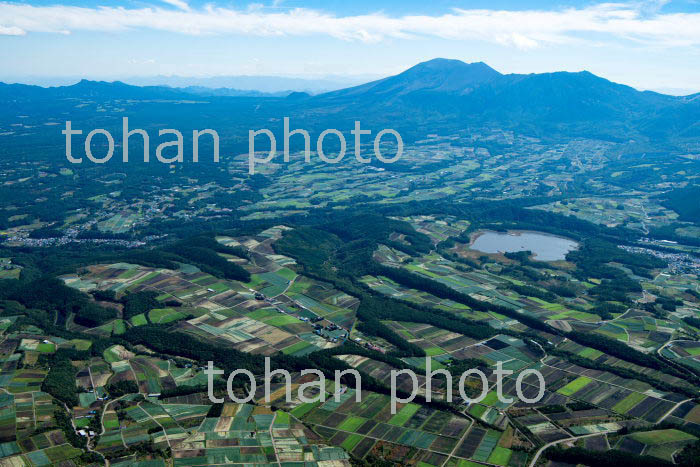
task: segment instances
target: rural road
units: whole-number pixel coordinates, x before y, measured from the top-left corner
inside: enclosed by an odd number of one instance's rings
[[[530,462],[529,467],[534,467],[542,453],[548,448],[560,443],[565,442],[574,441],[580,439],[609,433],[609,430],[600,432],[583,435],[567,438],[551,442],[545,445],[538,450],[535,455],[532,461]]]
[[[157,421],[155,417],[154,417],[147,411],[142,408],[141,407],[141,402],[138,402],[137,406],[143,410],[149,417],[149,418],[159,426],[163,432],[166,441],[168,445],[168,447],[172,448],[171,444],[166,431],[162,425]]]
[[[448,462],[454,455],[464,440],[468,435],[471,431],[474,424],[474,420],[463,412],[464,416],[468,419],[470,423],[468,427],[463,435],[456,444],[445,461],[442,465],[445,466]]]
[[[659,358],[668,364],[678,369],[679,363],[674,361],[673,359],[667,357],[662,354],[663,349],[672,344],[676,342],[696,342],[692,339],[673,339],[668,341],[659,348],[656,352]],[[693,371],[693,369],[689,367],[681,365],[683,370],[690,372],[691,375],[700,376],[700,372]]]
[[[275,456],[277,465],[281,467],[281,463],[279,458],[278,451],[275,445],[275,440],[274,436],[273,431],[274,422],[277,417],[277,413],[276,412],[273,414],[273,418],[270,424],[269,430],[268,430],[270,435],[271,443]]]
[[[694,400],[692,399],[688,399],[681,401],[672,407],[656,422],[657,424],[662,422],[670,415],[679,407],[683,404],[687,402]]]

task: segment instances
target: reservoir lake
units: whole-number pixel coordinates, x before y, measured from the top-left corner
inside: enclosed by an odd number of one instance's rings
[[[549,261],[564,260],[567,253],[579,247],[578,243],[571,239],[533,231],[510,231],[506,233],[491,231],[484,231],[476,234],[470,246],[471,249],[487,253],[500,253],[526,251],[530,250],[533,254],[533,259],[540,261]]]

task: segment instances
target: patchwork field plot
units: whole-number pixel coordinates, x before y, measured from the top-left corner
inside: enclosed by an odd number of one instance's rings
[[[304,462],[311,466],[330,461],[337,465],[349,465],[348,456],[342,448],[328,446],[321,444],[318,436],[299,423],[291,420],[288,414],[250,405],[225,404],[219,417],[206,417],[195,434],[177,441],[173,447],[174,465],[191,466],[206,466],[227,463],[265,464],[283,462],[287,463]]]
[[[297,275],[290,269],[279,264],[289,264],[283,258],[268,251],[271,238],[260,237],[254,244],[262,253],[254,249],[250,263],[243,264],[253,272],[250,284],[221,280],[198,270],[184,267],[177,271],[149,268],[121,263],[93,266],[87,269],[87,273],[79,277],[63,277],[66,284],[88,290],[97,288],[118,293],[145,291],[156,291],[161,302],[176,299],[186,304],[178,308],[167,307],[157,308],[133,317],[126,323],[117,320],[92,331],[108,334],[125,332],[124,326],[140,326],[148,323],[165,324],[172,323],[180,329],[207,339],[212,339],[243,351],[268,355],[280,351],[292,355],[302,356],[310,352],[340,344],[353,324],[358,300],[319,282]]]
[[[116,214],[116,215],[105,221],[98,223],[98,228],[102,231],[117,233],[117,234],[124,233],[131,229],[140,217],[139,215],[130,213],[126,213]]]
[[[682,362],[684,364],[696,369],[700,370],[700,341],[692,341],[688,340],[686,341],[681,341],[673,342],[669,345],[663,348],[662,353],[665,357]]]
[[[110,375],[114,375],[108,379],[104,377],[105,373],[100,373],[91,366],[92,382],[94,382],[96,391],[102,389],[96,381],[113,383],[126,380],[135,382],[143,394],[159,394],[165,390],[171,390],[177,387],[185,386],[197,386],[206,385],[208,379],[201,369],[188,364],[187,366],[178,366],[173,362],[131,353],[120,346],[112,346],[104,351],[104,359],[111,366],[103,369]]]
[[[700,405],[693,401],[688,401],[678,406],[671,414],[668,418],[669,422],[677,423],[681,425],[687,424],[692,427],[700,426]]]
[[[695,436],[689,434],[681,431],[671,429],[661,430],[647,431],[635,433],[622,437],[615,448],[625,451],[637,454],[643,454],[659,458],[668,461],[673,461],[672,455],[684,447],[684,446],[697,440]]]
[[[426,234],[436,244],[450,237],[456,237],[466,230],[469,226],[469,221],[460,220],[450,216],[446,216],[443,218],[437,218],[434,216],[414,216],[412,217],[399,217],[398,219],[406,221],[412,225],[417,231]]]
[[[678,403],[683,400],[684,396],[674,393],[664,393],[653,388],[644,382],[622,378],[611,373],[579,367],[555,358],[547,358],[544,363],[551,369],[543,373],[546,382],[554,387],[560,386],[556,393],[570,398],[581,401],[621,414],[643,419],[649,422],[656,422]]]
[[[471,424],[467,419],[412,403],[400,406],[395,414],[390,414],[390,401],[389,396],[363,391],[360,403],[355,401],[355,390],[350,389],[343,391],[338,402],[333,396],[333,386],[329,382],[328,389],[329,400],[325,402],[298,404],[291,411],[291,415],[314,427],[314,430],[334,444],[342,447],[358,458],[362,458],[374,449],[395,449],[390,446],[403,446],[415,448],[414,458],[420,458],[432,454],[445,461]]]
[[[561,321],[573,321],[596,322],[599,318],[595,315],[578,310],[568,310],[569,302],[562,298],[560,303],[551,303],[536,297],[520,294],[512,290],[502,290],[513,284],[522,285],[522,281],[500,274],[492,273],[488,270],[476,270],[466,271],[453,261],[434,253],[422,256],[418,261],[404,262],[406,255],[385,246],[380,246],[373,256],[375,260],[387,266],[401,267],[413,273],[443,284],[457,291],[491,303],[522,310],[540,319],[554,322]],[[384,277],[365,276],[362,281],[375,290],[390,296],[450,311],[470,319],[487,321],[496,328],[510,328],[519,329],[519,322],[497,314],[472,311],[463,305],[447,300],[440,299],[425,292],[403,287]],[[552,275],[561,274],[560,271],[548,270]],[[581,308],[580,302],[576,307]]]
[[[569,341],[565,341],[560,347],[562,349],[592,360],[598,363],[635,371],[636,372],[652,376],[660,380],[668,382],[675,386],[689,388],[693,387],[686,380],[652,369],[639,366],[602,353],[602,352]],[[640,384],[645,384],[633,380],[629,380],[611,375],[609,381],[632,390],[641,390],[642,393],[651,387],[646,386],[640,386]]]
[[[360,371],[385,383],[390,385],[390,374],[391,370],[396,370],[396,368],[391,366],[386,363],[355,355],[340,355],[339,358]],[[409,392],[412,388],[412,380],[408,375],[402,374],[397,377],[397,381],[396,388]],[[444,382],[434,378],[433,383],[433,391],[437,399],[444,391]],[[418,394],[425,394],[425,384],[426,380],[425,375],[417,374],[418,386]]]
[[[601,451],[612,448],[667,460],[696,438],[691,434],[700,424],[700,406],[692,399],[693,371],[700,357],[700,343],[686,317],[695,316],[693,289],[686,288],[669,298],[659,293],[659,277],[644,282],[645,292],[603,301],[593,297],[607,286],[609,279],[583,276],[575,260],[534,263],[532,257],[496,253],[484,256],[470,250],[467,238],[469,223],[446,217],[414,216],[404,219],[425,235],[420,241],[433,246],[416,252],[407,229],[390,232],[371,253],[378,263],[410,272],[420,280],[411,280],[386,268],[366,269],[350,279],[329,276],[329,284],[309,264],[277,253],[292,254],[280,237],[294,234],[285,226],[272,227],[256,235],[216,237],[219,243],[234,247],[216,259],[242,266],[251,276],[248,282],[225,280],[208,273],[206,265],[174,262],[171,270],[125,263],[91,265],[61,277],[66,285],[82,292],[111,291],[89,297],[114,308],[116,317],[91,330],[81,326],[80,307],[55,319],[67,321],[60,338],[41,333],[42,320],[0,313],[0,450],[1,464],[22,465],[74,464],[79,452],[66,441],[76,441],[58,429],[56,410],[67,410],[76,429],[116,465],[168,466],[267,465],[336,467],[349,466],[351,458],[421,467],[491,465],[528,466],[534,452],[549,443]],[[411,368],[417,372],[418,396],[424,396],[428,382],[433,386],[433,406],[420,397],[393,410],[386,388],[357,389],[327,381],[323,388],[309,386],[312,377],[292,374],[291,394],[306,384],[305,397],[327,396],[315,402],[288,401],[278,378],[273,380],[272,401],[264,401],[263,384],[258,384],[251,404],[212,404],[207,397],[203,360],[190,350],[204,348],[196,339],[222,348],[275,357],[282,368],[312,364],[325,370],[352,367],[373,378],[371,382],[389,387],[392,370]],[[427,381],[425,369],[460,371],[467,363],[489,371],[499,366],[511,372],[499,387],[509,402],[498,400],[495,375],[489,375],[484,398],[477,403],[460,399],[448,408],[442,399],[447,391],[444,375]],[[517,400],[516,379],[525,368],[538,370],[545,380],[544,397],[535,404]],[[64,407],[40,389],[61,395],[55,384],[42,384],[59,374],[75,371],[76,401]],[[176,334],[184,352],[128,338],[155,327]],[[539,393],[539,380],[532,374],[523,380],[522,391],[527,398]],[[390,308],[388,297],[402,300],[395,313],[372,311],[372,302]],[[480,378],[468,378],[465,389],[471,397],[482,392]],[[397,389],[411,392],[414,380],[405,374],[398,377]],[[642,353],[626,354],[600,336],[619,341]],[[579,333],[590,333],[600,340],[591,344],[607,352],[574,343],[587,341]],[[512,309],[485,307],[455,292]],[[679,377],[679,368],[661,357],[687,365],[688,378]],[[142,298],[149,304],[134,312],[129,300]],[[155,459],[157,450],[172,452],[172,460]],[[468,303],[474,308],[419,290],[422,286],[436,294]],[[647,431],[662,421],[678,424]],[[59,358],[70,359],[67,369]]]

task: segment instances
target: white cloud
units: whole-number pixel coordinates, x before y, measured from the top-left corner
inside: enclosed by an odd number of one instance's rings
[[[128,60],[127,59],[127,63],[131,65],[145,65],[157,63],[155,59],[140,59],[132,58]]]
[[[190,9],[189,5],[184,1],[180,0],[162,0],[163,2],[171,5],[177,8],[185,11],[189,11]]]
[[[0,35],[9,35],[14,36],[25,35],[26,33],[27,32],[22,29],[14,26],[7,27],[0,25]]]
[[[38,6],[0,1],[0,34],[21,34],[25,32],[116,31],[147,29],[194,35],[306,36],[325,35],[349,41],[376,42],[388,38],[436,37],[454,40],[481,40],[521,49],[530,49],[549,44],[572,44],[584,41],[598,44],[618,40],[627,40],[654,47],[700,46],[700,13],[683,13],[661,14],[648,3],[606,3],[583,8],[517,11],[480,9],[476,10],[455,9],[450,13],[437,16],[422,15],[394,17],[381,13],[352,16],[337,16],[309,9],[298,8],[284,11],[255,8],[240,10],[209,4],[194,10],[183,0],[162,0],[178,9],[164,8],[157,6],[138,8],[110,7]]]

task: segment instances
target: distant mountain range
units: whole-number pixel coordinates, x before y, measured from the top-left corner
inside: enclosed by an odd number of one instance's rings
[[[280,76],[243,76],[190,77],[170,76],[140,77],[126,78],[122,80],[129,84],[144,86],[165,86],[181,88],[195,87],[200,88],[223,89],[221,88],[233,89],[244,92],[249,91],[268,94],[288,93],[294,91],[306,92],[312,94],[316,94],[344,88],[367,81],[361,77],[340,77],[342,76],[323,78],[300,78]]]
[[[44,87],[33,85],[0,83],[0,98],[31,99],[81,98],[122,99],[171,99],[192,98],[196,96],[260,97],[283,97],[289,95],[291,91],[268,93],[257,91],[241,90],[230,88],[211,88],[195,86],[180,88],[175,88],[167,86],[137,86],[118,81],[111,82],[84,80],[71,85],[51,87]]]
[[[259,106],[267,110],[269,115],[299,115],[317,124],[329,124],[357,119],[404,130],[418,135],[427,131],[447,132],[485,125],[518,130],[538,136],[558,135],[591,137],[624,141],[635,140],[671,142],[676,146],[690,144],[697,146],[700,135],[700,94],[680,97],[646,91],[640,92],[631,87],[611,82],[585,71],[577,73],[561,72],[534,74],[502,74],[482,62],[469,64],[457,60],[435,59],[417,65],[397,75],[352,87],[316,95],[296,92],[285,98],[259,92],[198,87],[176,88],[161,86],[134,86],[119,82],[108,83],[84,80],[74,85],[49,88],[15,84],[0,84],[0,100],[39,100],[69,98],[118,99],[259,99]]]
[[[283,76],[249,75],[200,77],[175,76],[158,75],[146,77],[129,77],[119,78],[118,81],[135,86],[159,86],[177,88],[193,89],[197,92],[207,89],[216,90],[217,93],[228,95],[239,95],[243,94],[258,95],[285,95],[291,92],[306,92],[310,94],[318,94],[357,85],[374,78],[378,75],[339,76],[331,75],[321,78],[306,78]],[[0,82],[34,85],[44,87],[50,87],[69,86],[81,81],[82,77],[0,77]]]

